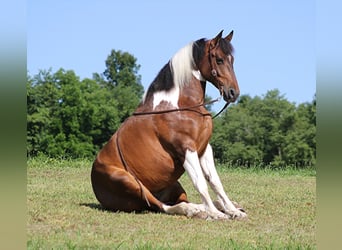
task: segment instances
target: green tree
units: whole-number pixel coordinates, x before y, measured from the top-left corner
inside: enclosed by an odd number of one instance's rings
[[[227,163],[228,161],[232,165],[242,165],[246,166],[257,165],[267,165],[273,167],[283,167],[287,165],[304,166],[309,166],[315,164],[316,143],[315,138],[316,127],[315,120],[315,101],[311,104],[300,104],[298,107],[293,103],[288,102],[278,90],[270,90],[261,98],[257,96],[253,98],[247,95],[241,96],[238,103],[232,106],[221,116],[215,122],[215,127],[211,143],[214,148],[215,156],[219,161]]]
[[[293,130],[289,132],[288,138],[288,142],[284,150],[287,162],[289,162],[293,165],[305,166],[312,165],[316,164],[316,101],[315,99],[310,103],[303,103],[298,105],[296,115],[296,122]]]
[[[61,69],[54,73],[50,70],[46,71],[41,71],[33,77],[28,76],[27,87],[27,155],[32,156],[42,153],[52,156],[61,156],[74,157],[93,156],[103,145],[138,105],[143,93],[143,88],[140,82],[140,77],[137,73],[140,66],[136,64],[136,59],[127,52],[116,51],[112,50],[106,61],[106,68],[103,74],[94,74],[92,79],[81,79],[71,70],[65,70]]]
[[[248,167],[252,165],[258,164],[263,161],[263,153],[260,146],[262,143],[262,135],[265,133],[263,128],[258,126],[258,116],[250,115],[252,111],[251,108],[257,106],[262,101],[258,98],[251,99],[249,96],[241,96],[239,103],[228,108],[228,110],[221,116],[214,120],[215,127],[211,143],[213,145],[215,156],[221,163],[228,163],[231,165],[243,165]]]
[[[47,71],[41,71],[36,75],[32,78],[28,76],[27,89],[27,151],[29,155],[37,155],[44,147],[43,143],[49,135],[52,116],[54,111],[58,110],[58,101],[60,97],[60,92],[56,84],[56,80],[51,73],[51,69]]]
[[[285,164],[284,148],[287,142],[286,138],[289,132],[294,128],[295,120],[295,106],[293,103],[289,103],[284,97],[278,90],[272,90],[268,91],[263,100],[262,105],[260,108],[260,126],[265,128],[264,141],[264,145],[263,149],[264,153],[264,161],[273,165],[277,167],[286,165]]]
[[[141,83],[141,76],[137,74],[141,66],[137,63],[137,59],[132,55],[127,52],[112,50],[108,56],[105,62],[106,68],[103,73],[103,77],[98,76],[100,75],[95,75],[95,79],[97,79],[99,83],[106,87],[112,94],[113,98],[117,101],[120,120],[122,122],[128,117],[129,117],[141,101],[144,89]]]
[[[95,154],[99,148],[106,142],[112,133],[116,130],[119,125],[119,119],[117,111],[117,103],[106,89],[97,84],[95,80],[87,79],[82,81],[77,77],[73,71],[66,71],[62,69],[53,74],[49,71],[42,71],[34,77],[29,79],[27,86],[27,146],[28,155],[35,155],[42,153],[55,157],[59,156],[76,157],[90,156]]]

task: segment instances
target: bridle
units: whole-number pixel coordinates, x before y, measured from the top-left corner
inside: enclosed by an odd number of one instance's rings
[[[139,112],[135,112],[132,114],[133,116],[152,115],[162,114],[176,112],[185,111],[189,111],[198,113],[204,116],[213,116],[209,113],[203,113],[197,110],[196,109],[196,108],[207,105],[212,104],[222,99],[223,93],[222,89],[219,88],[220,93],[220,97],[216,98],[216,99],[205,102],[195,105],[187,107],[178,108],[162,110],[155,111]],[[216,69],[213,67],[212,58],[216,56],[210,51],[212,50],[211,45],[209,45],[208,58],[209,63],[210,67],[210,71],[213,78],[217,80],[218,76]],[[230,102],[226,102],[223,108],[216,114],[211,118],[214,119],[220,115],[228,106]]]
[[[219,81],[217,79],[218,77],[217,70],[213,67],[212,58],[212,57],[216,57],[214,53],[211,52],[212,49],[216,49],[214,48],[216,47],[212,48],[211,44],[209,44],[208,59],[210,67],[210,71],[213,78],[217,80],[218,84],[219,85],[221,85]],[[229,103],[230,102],[226,102],[224,106],[213,118],[214,119],[218,116],[228,107]],[[220,92],[220,99],[223,95],[223,90],[220,88],[218,88]]]

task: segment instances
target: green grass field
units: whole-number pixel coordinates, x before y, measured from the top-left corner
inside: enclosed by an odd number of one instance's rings
[[[316,249],[315,235],[316,227],[316,179],[314,170],[280,170],[282,171],[250,169],[219,169],[219,174],[229,197],[243,205],[249,216],[246,221],[208,221],[148,212],[140,214],[128,213],[115,213],[102,210],[93,194],[90,181],[91,161],[79,160],[29,159],[27,173],[27,205],[28,209],[27,230],[27,249]],[[192,186],[188,177],[183,175],[181,182],[192,202],[199,202],[200,198]]]

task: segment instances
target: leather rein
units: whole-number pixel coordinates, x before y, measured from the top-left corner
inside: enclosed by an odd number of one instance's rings
[[[133,116],[152,115],[169,113],[173,112],[186,111],[190,111],[198,113],[204,116],[213,116],[209,113],[204,114],[197,110],[194,109],[196,108],[207,105],[212,104],[220,100],[221,98],[221,96],[217,98],[216,99],[201,103],[202,104],[199,104],[187,107],[178,108],[162,110],[155,111],[139,112],[135,112],[132,114]],[[214,119],[218,116],[226,109],[229,104],[228,101],[221,110],[211,118]]]

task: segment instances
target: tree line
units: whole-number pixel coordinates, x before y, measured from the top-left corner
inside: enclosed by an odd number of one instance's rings
[[[47,155],[51,157],[69,157],[73,158],[88,157],[93,158],[101,147],[105,144],[120,125],[135,109],[141,100],[144,90],[138,73],[140,66],[134,56],[126,52],[112,50],[105,61],[105,69],[103,73],[95,73],[92,78],[80,79],[73,70],[60,69],[54,73],[50,70],[41,70],[35,75],[27,77],[27,153],[28,157]],[[216,161],[234,166],[263,166],[282,167],[290,165],[300,167],[314,166],[316,161],[316,98],[309,102],[296,105],[288,100],[276,89],[268,91],[264,96],[251,97],[247,95],[242,95],[236,104],[232,105],[220,116],[214,120],[214,129],[211,141],[214,151]]]

